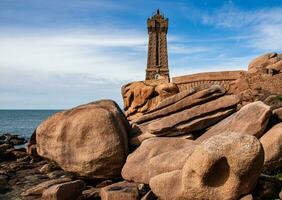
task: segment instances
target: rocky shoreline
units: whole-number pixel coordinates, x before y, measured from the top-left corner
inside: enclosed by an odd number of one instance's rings
[[[17,136],[19,135],[5,134],[0,136],[1,140],[0,151],[0,156],[1,160],[0,165],[0,199],[6,200],[13,199],[18,200],[23,199],[30,200],[41,199],[43,192],[52,186],[57,186],[62,187],[59,196],[50,199],[78,199],[80,200],[101,199],[102,192],[105,193],[113,187],[113,191],[124,190],[131,195],[135,195],[137,197],[144,195],[149,191],[149,187],[143,183],[139,184],[124,182],[121,178],[105,179],[91,179],[84,177],[80,177],[72,173],[63,170],[53,162],[45,160],[37,156],[27,154],[26,149],[24,148],[15,149],[15,144],[27,144],[25,139]],[[7,140],[2,138],[14,138],[11,140]],[[153,198],[153,194],[146,194]],[[117,182],[117,185],[111,185]],[[50,197],[45,198],[49,199]]]
[[[192,140],[174,137],[163,137],[147,139],[135,150],[122,149],[123,151],[131,153],[127,159],[124,166],[116,168],[116,161],[108,168],[106,162],[111,161],[109,149],[107,149],[107,160],[98,160],[94,162],[91,170],[96,173],[85,173],[85,166],[76,171],[69,168],[61,169],[72,165],[70,157],[64,159],[68,166],[64,166],[64,164],[47,154],[52,152],[52,148],[47,149],[54,141],[50,138],[41,145],[38,138],[36,152],[32,151],[32,139],[28,145],[28,151],[24,148],[15,148],[15,145],[24,144],[26,140],[15,135],[2,135],[0,149],[0,199],[85,199],[107,199],[111,200],[122,199],[126,200],[147,199],[179,199],[175,197],[181,185],[172,185],[178,175],[174,174],[171,179],[163,179],[163,175],[183,171],[188,177],[184,179],[189,182],[184,196],[188,199],[194,199],[193,195],[199,190],[208,195],[214,194],[203,187],[196,189],[195,184],[197,179],[187,172],[192,166],[186,163],[197,163],[195,170],[203,169],[204,165],[203,160],[210,159],[215,156],[215,152],[223,152],[224,158],[228,159],[228,167],[234,170],[249,170],[244,172],[248,177],[240,180],[243,184],[251,185],[252,193],[240,197],[240,199],[277,199],[281,196],[282,178],[279,168],[273,166],[278,165],[268,157],[268,152],[263,156],[270,161],[264,164],[268,169],[262,169],[261,153],[260,141],[266,150],[273,147],[273,143],[269,142],[274,138],[273,133],[280,136],[281,130],[281,122],[277,123],[277,114],[271,115],[268,107],[262,103],[256,102],[246,107],[236,112],[229,118],[229,130],[232,125],[232,116],[235,120],[234,128],[238,127],[236,115],[240,115],[241,111],[245,116],[252,111],[257,111],[265,109],[264,114],[268,120],[257,120],[261,123],[267,123],[273,116],[272,122],[276,124],[273,128],[265,127],[267,131],[259,142],[252,136],[246,136],[260,132],[264,125],[251,122],[252,130],[241,123],[240,130],[252,132],[243,137],[238,133],[214,134],[216,129],[221,130],[227,128],[215,128],[219,125],[213,127],[207,132],[212,132],[215,136],[203,143],[197,143]],[[97,115],[97,108],[106,107],[116,114],[115,118],[123,117],[114,102],[106,100],[92,103],[83,106],[89,112],[91,105]],[[39,137],[46,137],[46,128],[50,127],[54,117],[56,125],[60,120],[53,116],[40,125],[34,134],[40,135],[39,131],[45,134]],[[225,168],[216,164],[215,176],[209,180],[210,184],[214,184],[215,179],[223,177]],[[64,112],[67,116],[81,110],[81,106]],[[124,130],[129,132],[126,121],[118,120],[117,126],[124,126]],[[229,162],[245,163],[245,167],[232,166]],[[117,169],[118,173],[114,175],[109,174],[106,169],[112,170]],[[234,199],[232,194],[228,197],[223,193],[222,199]],[[104,165],[102,171],[94,165]],[[80,136],[78,141],[73,138],[74,143],[82,142]],[[236,155],[233,161],[229,160],[234,153]],[[244,144],[248,145],[246,150],[242,150]],[[118,162],[124,163],[124,159],[118,159]],[[209,153],[209,157],[204,158],[203,155]],[[229,187],[234,187],[234,183],[229,183]],[[206,170],[208,175],[211,165]],[[37,149],[47,147],[44,151]],[[232,148],[231,154],[226,150]],[[249,157],[245,154],[252,151]],[[218,195],[212,199],[220,199]],[[88,125],[89,120],[84,119]],[[57,134],[63,132],[59,129]],[[66,130],[69,135],[71,130]],[[80,112],[77,116],[83,116]],[[72,123],[76,123],[74,117]],[[257,153],[253,152],[257,147]],[[247,108],[257,106],[253,109]],[[65,130],[64,125],[60,125]],[[98,128],[95,124],[93,128]],[[76,138],[78,133],[76,128]],[[204,140],[199,137],[199,141]],[[109,145],[109,141],[104,144]],[[243,146],[238,148],[238,144]],[[119,151],[115,156],[121,153]]]
[[[282,108],[281,93],[273,93],[257,88],[258,94],[250,86],[242,93],[229,93],[223,86],[215,84],[189,90],[180,91],[176,84],[162,81],[154,83],[137,82],[124,86],[122,90],[125,105],[124,112],[113,100],[102,100],[78,106],[71,109],[56,113],[41,123],[35,130],[27,144],[25,139],[12,134],[0,135],[0,200],[12,199],[71,200],[101,199],[106,200],[250,200],[257,200],[282,199]],[[255,61],[261,61],[256,67],[260,69],[265,66],[260,64],[277,57],[270,54]],[[270,78],[268,74],[260,74],[260,76]],[[18,147],[25,144],[26,148]]]

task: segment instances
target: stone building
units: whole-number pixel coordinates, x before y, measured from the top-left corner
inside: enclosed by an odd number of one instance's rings
[[[154,15],[150,18],[147,21],[147,25],[149,37],[148,54],[147,66],[146,73],[146,80],[162,79],[166,79],[169,80],[168,58],[167,47],[167,40],[168,22],[168,18],[164,18],[166,17],[160,13],[159,8]]]

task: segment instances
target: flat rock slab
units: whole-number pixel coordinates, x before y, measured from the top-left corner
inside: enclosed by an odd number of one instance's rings
[[[104,200],[139,200],[138,183],[122,181],[102,188],[100,194],[101,192],[101,199]]]
[[[225,95],[225,90],[220,86],[214,85],[209,88],[199,91],[184,91],[166,99],[158,106],[148,113],[132,121],[131,120],[132,128],[132,136],[130,140],[130,144],[135,145],[139,145],[146,139],[157,136],[178,136],[187,135],[198,131],[202,131],[224,119],[236,111],[239,100],[236,95]]]
[[[66,182],[71,181],[71,179],[69,178],[58,178],[60,179],[55,179],[46,181],[39,184],[26,190],[27,191],[22,192],[21,196],[29,196],[38,195],[42,195],[43,191],[48,188],[52,186],[53,185]]]
[[[262,102],[258,101],[248,104],[240,109],[239,111],[228,117],[209,129],[208,131],[203,134],[203,135],[196,139],[196,141],[200,143],[213,136],[221,133],[228,132],[234,132],[256,136],[258,138],[260,138],[263,134],[268,123],[269,119],[271,115],[271,108]]]
[[[160,103],[160,105],[155,108],[151,112],[132,121],[132,123],[136,123],[138,124],[158,118],[169,115],[169,114],[184,110],[185,108],[189,108],[194,106],[197,105],[202,104],[213,99],[215,99],[219,97],[220,96],[224,95],[225,91],[224,89],[218,86],[212,86],[211,88],[200,91],[195,93],[185,91],[170,97],[170,98]],[[186,95],[185,97],[181,99],[183,93]]]
[[[42,200],[64,200],[77,199],[82,193],[83,188],[84,190],[85,184],[84,182],[80,180],[75,180],[77,181],[74,181],[58,184],[51,187],[45,190],[44,191],[42,195]]]

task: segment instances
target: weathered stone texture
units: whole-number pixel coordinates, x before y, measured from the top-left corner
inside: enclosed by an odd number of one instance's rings
[[[258,57],[251,61],[248,67],[248,72],[251,73],[260,72],[270,74],[277,74],[282,72],[282,54],[272,53],[268,53]]]
[[[217,135],[224,132],[235,132],[243,134],[247,134],[255,136],[259,139],[263,134],[268,123],[269,119],[271,115],[271,111],[270,107],[261,102],[257,101],[259,102],[254,102],[247,105],[243,107],[237,112],[223,120],[211,128],[201,136],[195,140],[198,142],[202,142],[211,137],[215,135]]]
[[[134,145],[139,145],[144,140],[151,137],[160,136],[178,136],[187,135],[197,131],[203,130],[225,118],[236,111],[237,104],[239,101],[237,97],[233,95],[225,95],[224,97],[225,91],[221,86],[213,86],[209,88],[198,92],[182,92],[168,98],[155,109],[148,113],[132,121],[133,131],[131,135],[135,135],[130,139],[130,143]]]
[[[271,94],[282,94],[282,54],[273,53],[269,53],[254,59],[249,65],[249,71],[234,71],[212,72],[208,72],[182,76],[178,77],[173,77],[172,80],[179,88],[180,91],[195,89],[203,89],[215,84],[220,85],[226,89],[228,94],[235,94],[239,96],[243,104],[249,103],[258,100],[264,100],[264,98]]]
[[[163,100],[179,92],[178,88],[175,84],[165,81],[159,80],[157,81],[135,82],[122,86],[122,95],[124,103],[124,108],[125,114],[128,120],[132,120],[140,116],[149,111],[156,106]]]
[[[256,183],[263,166],[263,150],[259,141],[254,137],[250,135],[228,132],[213,137],[204,142],[196,147],[194,151],[188,159],[182,169],[173,171],[155,176],[150,179],[150,186],[152,190],[160,199],[167,200],[191,200],[195,199],[220,200],[236,200],[241,196],[250,193],[254,187]]]
[[[264,149],[265,155],[264,167],[264,171],[265,171],[269,173],[282,169],[282,123],[279,123],[273,127],[260,138],[260,142],[261,142]]]
[[[101,192],[101,200],[139,200],[138,183],[122,181],[102,188],[100,194]]]
[[[82,193],[83,188],[84,190],[85,184],[83,181],[79,180],[75,180],[75,181],[63,183],[56,185],[54,185],[44,191],[41,198],[43,200],[64,200],[77,199]]]
[[[148,184],[150,179],[151,178],[159,174],[175,170],[182,169],[182,168],[186,161],[193,151],[195,147],[194,141],[179,138],[161,137],[159,138],[151,138],[143,142],[134,152],[129,155],[125,164],[122,170],[122,177],[127,180],[132,181],[146,183]]]
[[[108,178],[119,177],[123,165],[126,159],[128,151],[128,144],[127,135],[129,132],[130,127],[128,122],[116,103],[109,100],[103,100],[87,104],[55,114],[43,122],[37,127],[36,132],[37,151],[40,156],[56,163],[65,171],[72,172],[84,176],[95,178]]]

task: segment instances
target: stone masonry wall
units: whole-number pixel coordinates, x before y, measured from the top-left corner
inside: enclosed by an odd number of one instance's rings
[[[248,72],[244,71],[222,71],[220,72],[208,72],[195,74],[176,77],[172,77],[172,82],[176,84],[181,92],[188,89],[197,88],[201,89],[206,88],[212,85],[220,85],[222,86],[228,91],[232,83]]]

